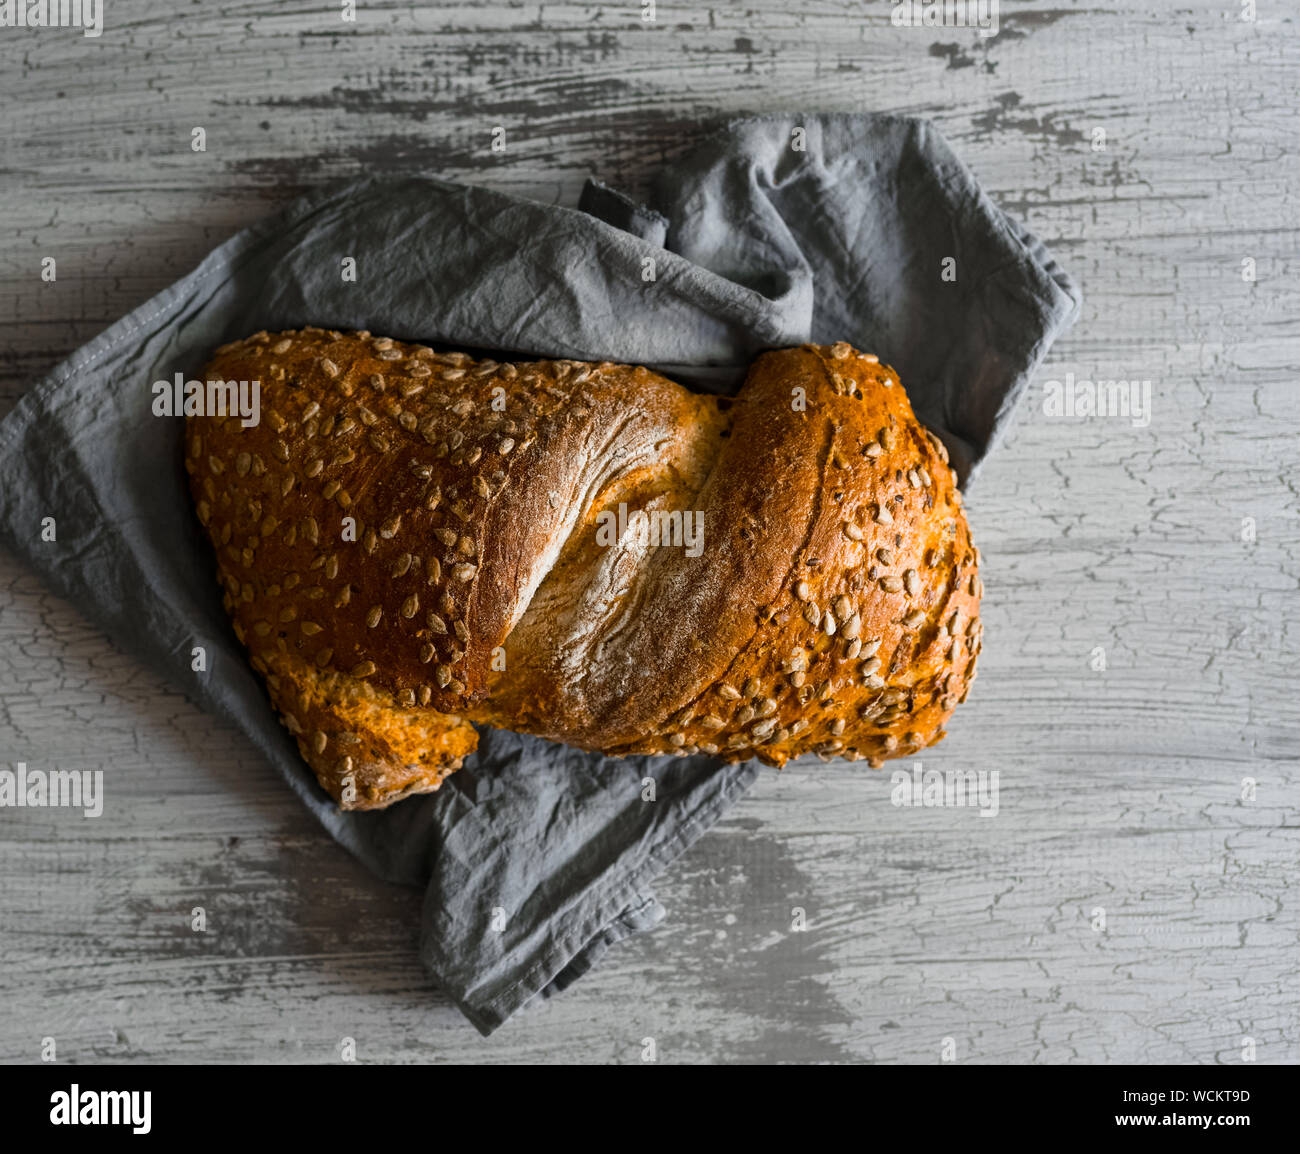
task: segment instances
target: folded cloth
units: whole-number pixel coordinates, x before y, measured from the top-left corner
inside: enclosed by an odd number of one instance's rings
[[[318,191],[220,245],[196,269],[71,355],[28,392],[0,427],[0,540],[109,633],[196,700],[234,722],[337,840],[382,878],[426,887],[420,955],[436,981],[484,1035],[537,995],[550,996],[586,972],[613,943],[663,917],[649,885],[755,781],[756,763],[725,766],[706,756],[612,759],[510,733],[485,731],[479,753],[438,792],[374,813],[339,813],[302,762],[238,645],[220,603],[213,558],[192,511],[181,467],[181,420],[151,415],[154,381],[198,377],[216,345],[254,332],[314,325],[520,357],[555,357],[640,363],[701,389],[734,392],[754,354],[768,347],[846,340],[897,368],[920,417],[944,439],[965,482],[997,440],[1051,340],[1078,316],[1079,293],[1040,243],[993,206],[932,126],[912,119],[841,115],[734,122],[658,178],[647,206],[592,181],[577,211],[428,177],[381,175]],[[204,646],[207,670],[192,671],[191,650]],[[55,540],[41,530],[54,517]]]

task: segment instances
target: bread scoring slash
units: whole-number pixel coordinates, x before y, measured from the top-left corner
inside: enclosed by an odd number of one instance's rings
[[[562,361],[499,363],[369,335],[315,329],[253,336],[218,349],[207,378],[261,381],[263,421],[246,428],[235,415],[187,417],[185,462],[198,515],[216,550],[225,606],[283,721],[324,788],[346,809],[374,809],[435,788],[476,748],[478,722],[614,755],[707,753],[731,761],[757,756],[772,766],[809,753],[879,764],[933,744],[974,678],[981,643],[979,562],[943,443],[918,422],[893,370],[844,344],[783,349],[758,356],[736,398],[701,397],[642,367]],[[672,529],[697,526],[699,548],[673,548]]]

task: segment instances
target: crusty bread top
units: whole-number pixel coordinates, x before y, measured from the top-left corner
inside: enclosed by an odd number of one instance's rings
[[[247,429],[233,418],[191,417],[187,461],[200,518],[215,541],[231,616],[312,766],[336,798],[354,783],[353,805],[374,805],[436,785],[473,746],[472,719],[614,753],[703,751],[780,763],[808,751],[878,760],[929,745],[972,679],[980,640],[978,563],[943,445],[917,422],[893,372],[845,345],[781,350],[760,356],[736,400],[697,396],[643,368],[563,362],[499,364],[369,336],[307,331],[252,337],[218,351],[207,378],[261,381],[262,423]],[[692,510],[704,515],[700,553],[602,542],[602,519],[621,505],[632,510]],[[373,718],[426,717],[414,746]],[[346,712],[353,696],[379,702],[370,722]],[[319,698],[314,730],[296,716]]]

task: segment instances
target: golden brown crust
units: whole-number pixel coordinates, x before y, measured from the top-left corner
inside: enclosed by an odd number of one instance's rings
[[[616,754],[707,751],[731,759],[756,755],[775,765],[808,752],[878,761],[930,745],[970,684],[980,643],[978,561],[942,444],[919,425],[893,372],[845,345],[782,350],[759,357],[735,402],[694,395],[643,368],[561,362],[503,365],[363,335],[309,331],[259,335],[220,349],[204,378],[261,381],[261,424],[245,429],[237,418],[190,417],[185,459],[198,512],[214,543],[234,627],[321,784],[346,808],[370,808],[437,787],[476,745],[473,720]],[[699,548],[608,542],[608,526],[623,509],[702,513]]]

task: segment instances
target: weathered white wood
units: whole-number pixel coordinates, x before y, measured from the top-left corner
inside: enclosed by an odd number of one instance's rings
[[[0,1061],[33,1060],[49,1035],[64,1059],[330,1061],[349,1034],[365,1061],[639,1061],[642,1037],[655,1036],[661,1061],[871,1060],[933,1062],[950,1036],[960,1062],[1238,1062],[1247,1036],[1263,1062],[1300,1062],[1298,663],[1300,344],[1296,82],[1300,37],[1284,5],[1261,0],[1255,25],[1220,0],[1096,8],[1003,3],[1001,34],[889,27],[889,3],[755,3],[709,7],[661,3],[648,27],[638,5],[364,5],[355,29],[330,12],[237,1],[181,8],[106,0],[104,38],[0,29],[0,413],[60,357],[196,263],[217,242],[309,186],[369,170],[430,170],[568,204],[592,172],[634,193],[719,117],[762,110],[884,110],[932,116],[1001,205],[1027,220],[1085,286],[1085,314],[1039,375],[1151,379],[1152,422],[1048,418],[1038,387],[969,502],[986,569],[986,642],[978,685],[926,767],[999,770],[1001,813],[894,808],[887,773],[820,764],[773,773],[658,886],[670,918],[656,931],[618,947],[581,983],[482,1041],[426,982],[414,958],[418,895],[379,885],[320,832],[242,741],[141,669],[7,557],[0,559],[0,760],[106,770],[110,810],[93,822],[65,812],[0,811]],[[192,906],[209,910],[209,933],[188,931]],[[39,282],[41,256],[58,258],[57,284]],[[188,151],[193,126],[207,128],[209,152]],[[505,155],[487,149],[495,125],[508,129]],[[791,933],[793,907],[807,911],[809,930]],[[1257,261],[1257,282],[1242,281],[1242,259]]]

